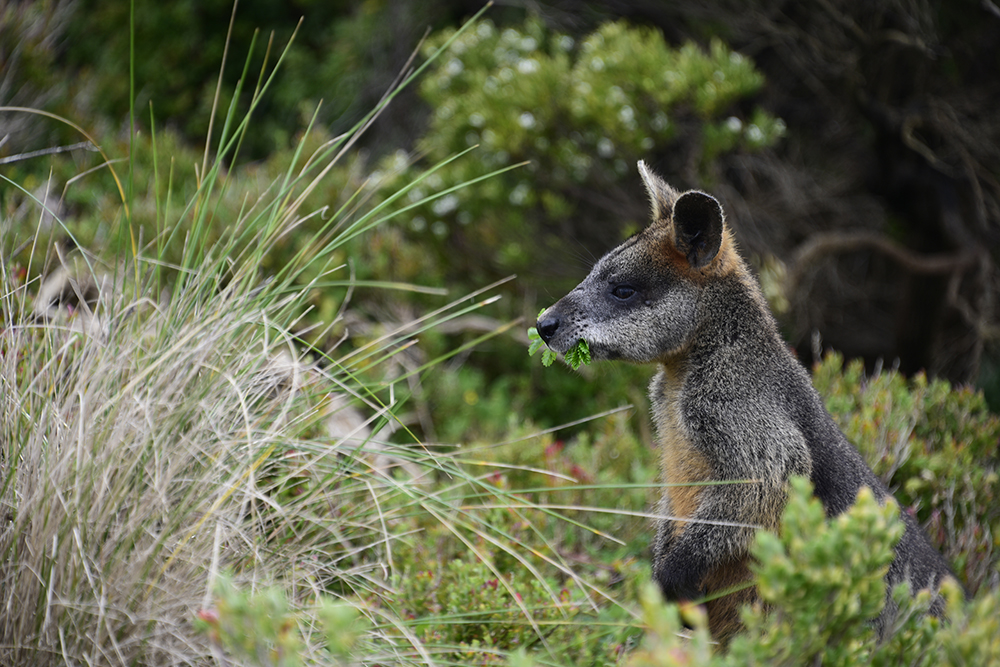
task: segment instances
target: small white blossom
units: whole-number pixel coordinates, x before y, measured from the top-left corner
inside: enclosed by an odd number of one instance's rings
[[[538,61],[532,58],[520,60],[516,67],[521,74],[530,74],[535,72],[539,69],[539,65]]]
[[[613,142],[608,137],[602,137],[597,144],[597,151],[600,156],[604,158],[609,158],[614,155],[615,149]]]
[[[449,194],[434,201],[432,209],[435,214],[439,216],[443,216],[457,209],[459,201],[457,196],[453,194]]]
[[[529,193],[529,188],[527,184],[521,183],[512,190],[509,196],[509,201],[513,204],[519,206],[524,204]]]

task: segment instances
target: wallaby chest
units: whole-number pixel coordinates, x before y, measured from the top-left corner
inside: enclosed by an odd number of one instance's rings
[[[697,447],[691,438],[690,431],[683,414],[683,389],[686,376],[686,368],[683,362],[665,363],[650,385],[651,407],[661,453],[661,463],[666,496],[672,516],[682,520],[690,517],[697,511],[701,495],[706,487],[698,484],[713,479],[713,471],[709,460]],[[675,532],[680,533],[686,522],[678,521],[673,523]]]

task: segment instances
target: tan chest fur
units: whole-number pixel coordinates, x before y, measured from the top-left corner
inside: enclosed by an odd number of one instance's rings
[[[653,409],[661,453],[661,461],[665,491],[669,500],[672,515],[681,520],[674,523],[675,534],[679,534],[686,524],[683,520],[693,515],[698,507],[700,496],[706,487],[697,484],[712,479],[712,469],[706,457],[695,448],[687,434],[680,410],[680,396],[686,372],[681,362],[663,363],[662,372],[654,384]]]

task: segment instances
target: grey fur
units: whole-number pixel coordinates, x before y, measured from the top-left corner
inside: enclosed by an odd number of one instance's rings
[[[784,507],[788,476],[809,475],[830,517],[851,507],[861,486],[871,487],[880,500],[891,495],[832,421],[805,370],[787,348],[757,284],[733,248],[717,201],[701,192],[677,193],[640,162],[639,167],[652,202],[653,224],[602,257],[581,284],[540,316],[537,329],[550,348],[563,354],[581,338],[588,342],[592,358],[661,365],[650,386],[652,413],[662,445],[681,452],[667,463],[690,470],[665,469],[665,475],[753,482],[700,487],[694,512],[681,524],[668,519],[659,523],[653,557],[654,575],[668,599],[702,598],[712,574],[747,561],[756,526],[776,529]],[[886,578],[890,587],[906,579],[913,589],[934,588],[952,572],[910,516],[902,512],[906,529]],[[663,516],[676,516],[668,489],[659,505]],[[882,634],[893,612],[889,605],[874,624]],[[733,629],[722,620],[712,630],[724,636]],[[943,614],[943,600],[938,596],[931,613]]]

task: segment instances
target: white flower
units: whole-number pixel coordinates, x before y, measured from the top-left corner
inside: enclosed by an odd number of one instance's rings
[[[608,137],[602,137],[597,144],[597,151],[600,156],[604,158],[609,158],[614,155],[615,149],[613,142]]]
[[[509,196],[509,200],[512,204],[520,206],[525,202],[529,193],[529,188],[527,184],[521,183],[512,190]]]
[[[520,60],[517,65],[518,71],[522,74],[528,74],[536,72],[539,68],[539,64],[537,60],[531,58]]]
[[[449,194],[434,201],[432,209],[435,214],[439,216],[443,216],[457,209],[459,201],[457,196],[453,194]]]

